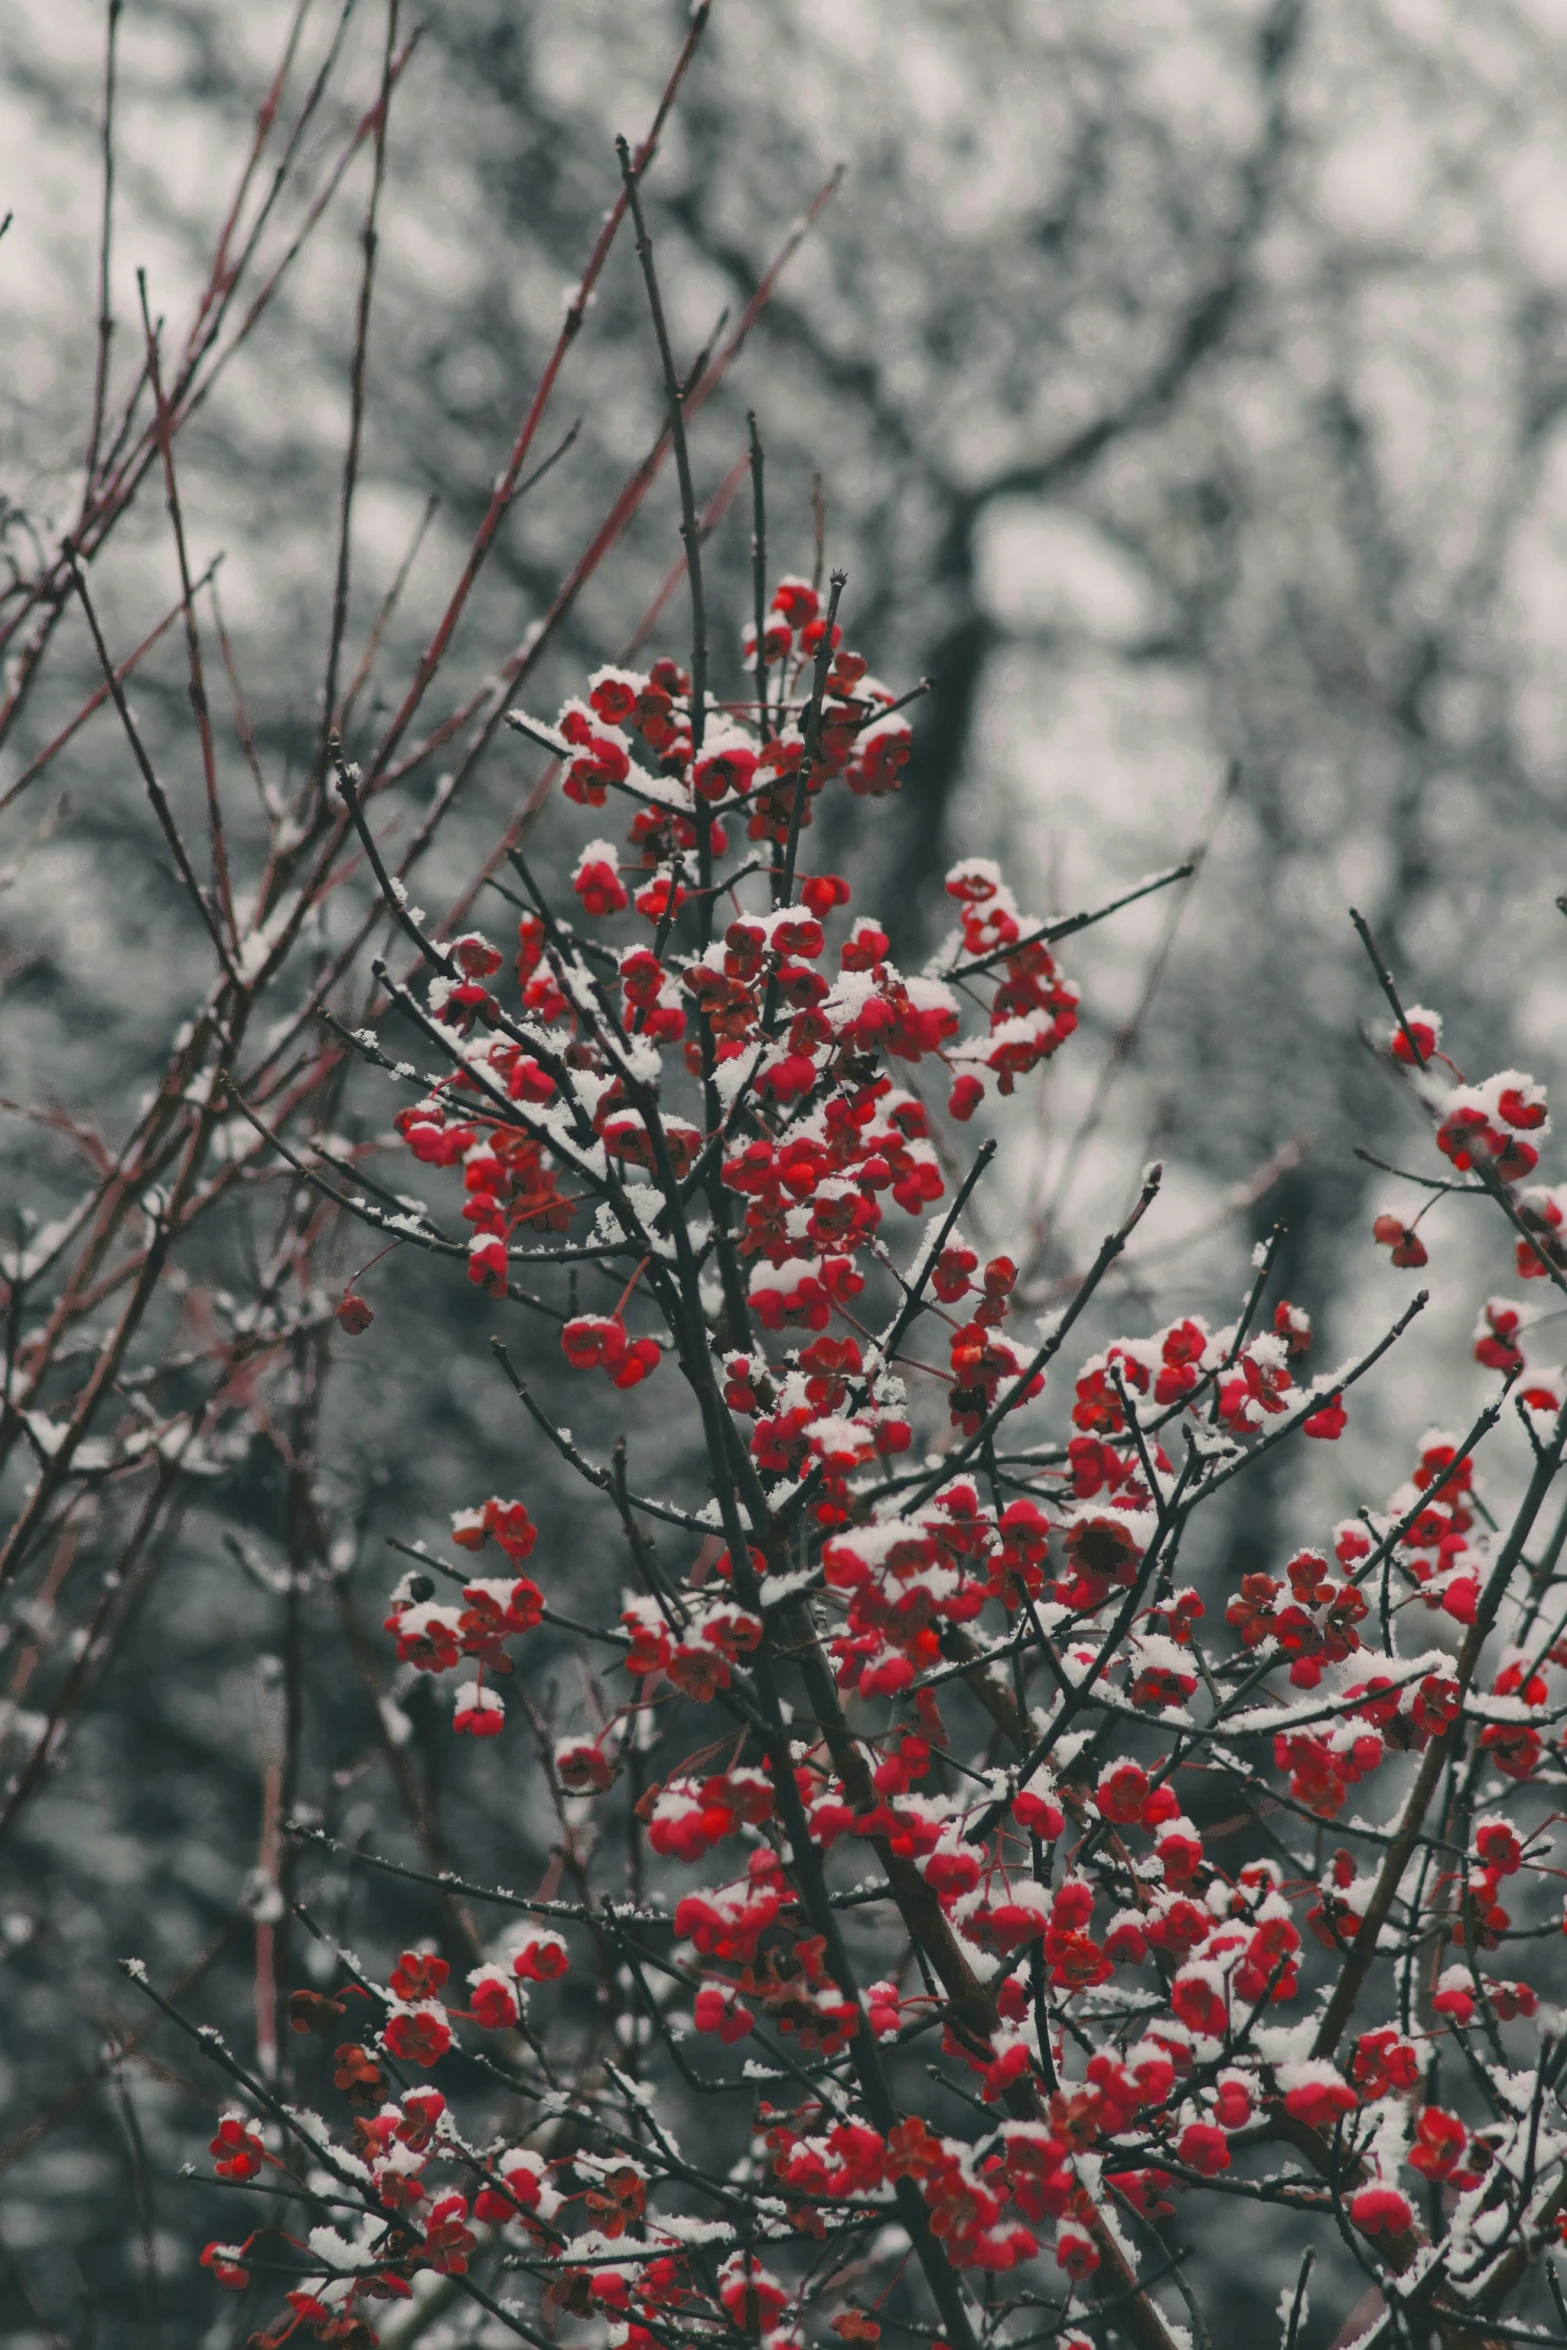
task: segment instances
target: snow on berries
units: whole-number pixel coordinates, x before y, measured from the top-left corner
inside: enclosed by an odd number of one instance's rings
[[[1560,1372],[1530,1359],[1543,1311],[1474,1285],[1474,1420],[1401,1440],[1394,1477],[1361,1491],[1363,1355],[1317,1368],[1312,1316],[1259,1270],[1219,1312],[1116,1274],[1157,1177],[1072,1287],[1028,1232],[1007,1241],[975,1132],[1006,1134],[1009,1099],[1078,1034],[1080,992],[996,860],[965,855],[944,879],[952,932],[919,970],[816,849],[827,793],[875,800],[900,788],[919,740],[809,580],[787,576],[743,638],[744,672],[605,666],[560,711],[559,906],[530,893],[512,951],[465,932],[397,1000],[440,1066],[405,1084],[390,1140],[440,1199],[405,1224],[507,1335],[531,1314],[543,1345],[512,1371],[530,1412],[501,1493],[456,1499],[444,1552],[417,1544],[383,1614],[389,1745],[419,1726],[410,1820],[440,1794],[464,1868],[481,1869],[485,1821],[548,1820],[531,1864],[507,1846],[504,1886],[410,1864],[442,1941],[402,1950],[383,1984],[350,1952],[288,2002],[330,2121],[234,2109],[210,2139],[217,2181],[252,2186],[293,2126],[333,2201],[295,2241],[294,2317],[326,2339],[368,2343],[380,2305],[470,2278],[535,2290],[546,2329],[606,2325],[632,2350],[679,2338],[878,2341],[884,2324],[960,2345],[965,2310],[995,2336],[1041,2305],[1099,2327],[1138,2300],[1140,2339],[1165,2339],[1158,2227],[1188,2194],[1244,2193],[1351,2232],[1365,2261],[1445,2280],[1450,2252],[1511,2240],[1524,2170],[1556,2197],[1567,2147],[1542,2123],[1525,2149],[1536,1974],[1555,1930],[1567,1643],[1551,1606],[1552,1537],[1507,1499],[1497,1388],[1528,1476],[1567,1453]],[[1515,1069],[1470,1086],[1444,1057],[1438,1015],[1419,1006],[1383,1037],[1404,1105],[1427,1117],[1440,1212],[1500,1212],[1498,1280],[1567,1279],[1567,1186],[1552,1188],[1545,1089]],[[1375,1213],[1370,1236],[1401,1272],[1425,1265],[1445,1227],[1424,1207]],[[1317,1468],[1299,1524],[1248,1504],[1252,1467],[1292,1456]],[[585,1478],[579,1513],[529,1477],[543,1445]],[[228,2290],[262,2266],[248,2238],[202,2256]],[[673,2112],[710,2094],[712,2152]],[[457,1734],[426,1769],[426,1713]]]
[[[1503,1184],[1515,1184],[1533,1171],[1539,1161],[1539,1145],[1549,1130],[1545,1091],[1526,1074],[1508,1069],[1479,1086],[1458,1085],[1451,1090],[1442,1108],[1436,1134],[1437,1145],[1460,1174],[1474,1172]]]

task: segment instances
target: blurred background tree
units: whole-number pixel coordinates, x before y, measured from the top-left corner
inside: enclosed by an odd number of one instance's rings
[[[777,563],[810,572],[820,508],[852,639],[897,687],[928,677],[906,789],[857,834],[818,842],[916,958],[945,927],[940,876],[954,854],[1005,852],[1050,907],[1071,911],[1196,851],[1196,878],[1087,936],[1072,955],[1098,1045],[1042,1084],[1036,1147],[1004,1165],[997,1229],[1027,1210],[1041,1298],[1073,1272],[1155,1150],[1171,1164],[1169,1224],[1127,1282],[1193,1308],[1239,1289],[1250,1244],[1282,1218],[1284,1286],[1348,1346],[1406,1293],[1367,1238],[1373,1199],[1353,1141],[1397,1139],[1384,1082],[1353,1036],[1381,1008],[1343,912],[1361,905],[1414,996],[1443,1007],[1456,1060],[1528,1060],[1561,1031],[1556,846],[1567,713],[1567,175],[1560,125],[1567,12],[1561,1],[1151,0],[719,0],[648,189],[683,357],[738,320],[789,229],[841,163],[847,172],[695,430],[703,497],[728,476],[759,416]],[[329,1430],[331,1529],[316,1531],[302,1622],[278,1579],[291,1542],[289,1442],[260,1435],[192,1500],[119,1618],[76,1729],[0,1830],[9,2031],[0,2058],[0,2336],[31,2342],[231,2339],[188,2255],[197,2224],[167,2181],[193,2136],[175,2050],[102,2057],[135,2024],[109,1961],[133,1947],[172,1976],[227,1933],[205,1979],[216,2015],[245,2010],[253,1929],[242,1913],[289,1640],[312,1699],[294,1797],[329,1807],[350,1842],[379,1816],[365,1789],[387,1767],[439,1840],[438,1755],[419,1690],[371,1707],[348,1633],[380,1616],[383,1542],[518,1476],[517,1422],[481,1354],[486,1312],[432,1273],[411,1282],[337,1380]],[[617,182],[612,133],[645,124],[687,20],[675,5],[434,0],[392,114],[351,607],[360,636],[416,546],[359,724],[371,738],[441,607]],[[315,757],[367,167],[360,162],[272,311],[180,443],[195,562],[214,559],[265,771],[281,785]],[[0,1080],[9,1099],[85,1105],[117,1133],[191,993],[183,915],[108,712],[0,820]],[[105,6],[60,0],[0,19],[0,289],[0,551],[24,581],[73,516],[92,389]],[[156,312],[182,323],[292,9],[128,0],[119,14],[112,360],[134,372],[139,265]],[[627,243],[590,311],[558,413],[578,438],[508,521],[457,648],[456,701],[523,641],[660,423],[657,376]],[[526,699],[541,715],[629,637],[675,553],[673,486],[662,481],[571,611]],[[305,8],[296,87],[342,33],[338,75],[300,160],[307,194],[378,86],[379,16]],[[148,495],[99,568],[115,644],[135,642],[177,594],[159,497]],[[481,767],[419,885],[444,905],[512,816],[538,765],[509,746]],[[446,1826],[458,1846],[541,1867],[551,1827],[481,1755]],[[177,631],[137,678],[136,709],[183,805],[200,791]],[[97,677],[76,615],[0,766],[3,795]],[[66,1145],[11,1119],[0,1128],[9,1197],[46,1223],[68,1191]],[[81,1620],[62,1598],[0,1712],[13,1772]],[[737,625],[750,608],[747,492],[712,535],[713,607]],[[387,1891],[344,1878],[333,1895],[351,1932],[398,1931]],[[1464,1405],[1413,1377],[1395,1397],[1398,1425]],[[410,830],[439,784],[436,756],[400,786]],[[549,1471],[528,1457],[529,1500],[550,1536]],[[618,1570],[585,1554],[583,1580],[612,1600]],[[1235,1534],[1259,1558],[1277,1539],[1265,1515]]]

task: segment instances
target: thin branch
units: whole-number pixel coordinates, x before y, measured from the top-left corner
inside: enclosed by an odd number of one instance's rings
[[[766,649],[765,645],[767,545],[764,474],[764,454],[755,412],[748,410],[749,462],[753,506],[752,561],[755,642],[754,663],[757,721],[760,738],[765,744],[770,736]]]
[[[115,324],[112,307],[112,252],[115,169],[115,119],[118,33],[124,0],[107,0],[102,131],[102,191],[98,259],[98,320],[91,416],[84,464],[83,517],[87,512],[94,493],[105,418],[110,351]]]
[[[1007,946],[939,973],[952,982],[986,972],[1034,944],[1051,945],[1101,922],[1139,900],[1196,875],[1199,860],[1187,860],[1140,883],[1099,907],[1079,912],[1024,934]]]
[[[1427,1057],[1421,1049],[1407,1018],[1391,973],[1364,918],[1355,908],[1349,908],[1349,915],[1406,1042],[1416,1067],[1424,1071],[1429,1065]]]
[[[388,123],[401,0],[387,0],[380,92],[374,131],[372,173],[360,241],[363,257],[350,370],[350,420],[340,484],[337,546],[327,659],[320,706],[323,737],[340,730],[344,715],[337,709],[339,668],[348,619],[353,509],[359,477],[367,380],[369,335],[379,237],[378,221],[385,176]]]
[[[809,790],[809,777],[819,756],[826,684],[833,657],[837,612],[848,575],[838,570],[831,575],[822,637],[815,659],[811,694],[805,717],[801,756],[790,801],[789,830],[781,870],[775,875],[774,904],[782,907],[792,902],[799,839]],[[763,1016],[763,1028],[769,1028],[776,1008],[776,979],[769,984],[768,1007]]]
[[[448,604],[417,666],[413,680],[365,770],[368,784],[382,777],[437,672],[511,500],[564,363],[580,329],[587,302],[603,269],[626,208],[624,191],[611,208],[590,256],[557,343],[526,413]],[[650,129],[637,151],[633,168],[639,173],[651,158],[707,24],[712,0],[699,0],[691,15],[687,35],[659,100]]]
[[[627,140],[616,136],[624,196],[634,224],[636,253],[642,272],[664,380],[668,424],[678,480],[681,515],[680,531],[685,550],[692,619],[691,687],[691,725],[693,758],[701,756],[707,707],[707,619],[701,560],[701,539],[685,424],[685,393],[675,365],[650,239],[640,198],[639,179],[646,162],[634,163]]]
[[[99,662],[154,810],[181,877],[206,926],[224,973],[238,992],[244,989],[217,919],[194,872],[165,795],[143,745],[106,644],[73,545],[67,554],[70,574],[85,612]]]
[[[0,814],[4,813],[55,759],[89,718],[111,697],[112,687],[107,681],[93,690],[75,714],[23,768],[0,797]],[[182,612],[184,599],[176,602],[113,672],[121,683],[137,669],[148,652],[159,642]],[[221,558],[216,558],[193,583],[194,593],[214,582]]]
[[[427,499],[406,551],[390,586],[378,610],[359,663],[345,696],[338,724],[340,732],[346,736],[361,692],[371,673],[386,629],[399,604],[431,523],[440,507],[440,495],[432,492]]]
[[[189,674],[189,693],[201,753],[217,901],[229,939],[237,936],[213,740],[181,502],[174,459],[171,419],[164,391],[158,345],[158,333],[149,312],[145,272],[138,269],[137,276],[148,372],[154,396],[158,442],[162,457],[167,505],[173,532],[182,596]]]

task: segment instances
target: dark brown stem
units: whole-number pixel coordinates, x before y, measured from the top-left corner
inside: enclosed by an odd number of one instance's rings
[[[685,553],[691,608],[692,632],[690,709],[693,757],[700,757],[706,728],[708,654],[706,610],[701,561],[701,539],[685,422],[686,389],[680,380],[673,355],[653,253],[640,196],[639,180],[646,163],[634,163],[627,140],[619,135],[616,141],[625,199],[634,222],[636,254],[641,268],[662,369],[668,425],[676,467],[681,515],[680,531]],[[710,874],[703,874],[704,887],[710,882]]]
[[[97,341],[91,415],[84,467],[82,519],[89,510],[94,493],[105,418],[110,353],[115,324],[111,304],[111,271],[115,168],[115,116],[118,30],[125,0],[108,0],[105,47],[104,92],[101,146],[103,179],[98,258],[98,302]]]
[[[369,333],[379,239],[378,220],[385,173],[388,122],[401,0],[388,0],[379,103],[374,131],[372,177],[361,234],[363,258],[350,372],[350,424],[341,477],[336,560],[327,661],[322,693],[321,721],[323,736],[342,725],[337,706],[339,669],[348,620],[353,507],[359,476],[367,377]]]
[[[1383,1861],[1347,1961],[1335,1985],[1314,2042],[1314,2055],[1331,2055],[1349,2021],[1376,1953],[1377,1943],[1419,1839],[1429,1807],[1452,1745],[1463,1734],[1460,1715],[1444,1734],[1434,1737],[1424,1753],[1393,1842]],[[1461,1700],[1467,1694],[1514,1571],[1567,1451],[1567,1410],[1564,1406],[1536,1463],[1525,1495],[1487,1581],[1454,1669]]]
[[[181,878],[203,920],[226,976],[238,992],[243,987],[217,918],[197,878],[167,800],[136,727],[117,672],[111,658],[74,547],[68,553],[69,572],[83,607],[101,668],[152,805]]]
[[[1417,1068],[1424,1070],[1429,1066],[1427,1057],[1422,1051],[1410,1026],[1391,973],[1364,918],[1355,908],[1349,908],[1349,916],[1364,947],[1378,981],[1392,1009]]]
[[[137,276],[148,371],[154,396],[158,442],[163,464],[167,506],[172,527],[182,594],[189,675],[189,693],[201,753],[217,903],[228,939],[236,941],[234,907],[216,769],[216,759],[177,473],[174,459],[172,425],[162,379],[157,330],[149,312],[145,272],[138,270]]]

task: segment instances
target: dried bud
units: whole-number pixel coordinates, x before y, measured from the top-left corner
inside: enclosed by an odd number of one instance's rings
[[[313,2033],[324,2039],[330,2038],[345,2012],[344,2003],[327,1995],[307,1989],[299,1989],[290,1994],[288,2005],[292,2028],[298,2033]]]

